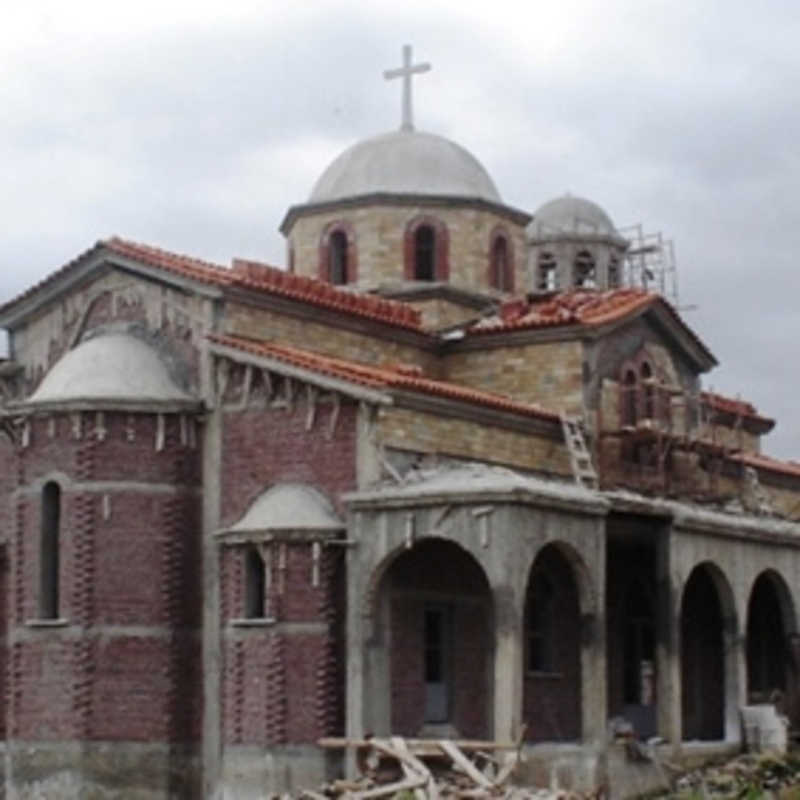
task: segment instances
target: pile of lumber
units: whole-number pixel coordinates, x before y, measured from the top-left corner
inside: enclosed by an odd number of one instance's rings
[[[304,790],[295,796],[309,800],[327,800],[334,797],[343,800],[442,800],[496,798],[507,800],[570,800],[579,797],[568,792],[517,787],[511,783],[519,762],[521,743],[504,745],[489,741],[415,740],[393,736],[389,738],[372,738],[360,740],[331,738],[320,740],[320,746],[331,748],[353,748],[360,775],[356,778],[335,780],[315,790]],[[279,800],[291,800],[287,794]]]

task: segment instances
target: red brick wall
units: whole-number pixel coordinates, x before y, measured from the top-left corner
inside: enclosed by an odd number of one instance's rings
[[[311,541],[271,542],[271,570],[265,613],[274,621],[254,627],[231,626],[231,621],[244,616],[245,545],[223,545],[221,560],[221,579],[223,642],[223,739],[225,744],[250,744],[313,743],[322,735],[342,732],[344,683],[340,620],[343,616],[343,554],[339,548],[322,547],[318,587],[314,585]],[[282,409],[231,411],[225,414],[222,465],[222,523],[229,526],[242,517],[255,499],[271,486],[282,483],[302,483],[316,488],[341,510],[340,495],[355,488],[355,405],[342,405],[333,434],[329,436],[330,406],[319,406],[312,430],[306,430],[306,408],[301,400],[292,414]],[[284,552],[285,570],[278,568]]]
[[[97,439],[94,414],[83,414],[80,438],[75,437],[70,416],[56,416],[54,426],[46,419],[34,419],[28,446],[18,447],[14,458],[18,483],[14,525],[10,531],[13,653],[9,672],[12,736],[25,739],[59,739],[64,738],[154,741],[183,741],[199,738],[201,710],[200,639],[200,541],[199,449],[190,448],[176,417],[167,417],[164,448],[155,450],[155,415],[105,414],[105,436]],[[53,479],[61,485],[59,615],[67,621],[62,627],[33,627],[26,623],[38,616],[39,554],[42,482]]]

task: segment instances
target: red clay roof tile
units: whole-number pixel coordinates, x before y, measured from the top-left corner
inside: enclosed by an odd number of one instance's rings
[[[759,469],[764,469],[773,472],[800,478],[800,463],[793,461],[785,461],[761,454],[747,453],[738,453],[730,456],[731,460]]]
[[[658,294],[641,289],[624,288],[604,291],[590,290],[573,290],[549,294],[541,298],[533,296],[527,300],[515,299],[503,305],[498,315],[482,319],[470,329],[470,333],[480,334],[570,325],[598,325],[619,319],[646,307],[661,299]]]
[[[416,330],[420,328],[420,312],[403,303],[356,293],[333,286],[320,280],[298,276],[259,262],[234,259],[232,269],[213,263],[116,237],[100,242],[16,297],[0,306],[0,312],[10,307],[67,273],[81,261],[105,250],[197,281],[223,287],[237,285],[256,291],[276,295],[349,314],[372,319],[391,325]]]
[[[372,388],[401,389],[491,407],[496,409],[555,422],[559,421],[558,414],[534,405],[515,401],[506,396],[456,384],[423,377],[408,365],[392,366],[376,366],[323,355],[293,347],[237,337],[212,334],[208,338],[213,342],[258,356],[273,358],[291,365]]]
[[[259,262],[234,258],[231,274],[233,283],[253,289],[266,291],[320,306],[375,319],[389,324],[419,330],[421,317],[419,311],[404,303],[349,291],[320,280],[296,275]]]

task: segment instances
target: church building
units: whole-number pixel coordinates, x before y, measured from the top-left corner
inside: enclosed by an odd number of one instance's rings
[[[0,673],[7,798],[255,798],[317,785],[347,770],[346,751],[319,746],[322,737],[384,735],[524,742],[523,778],[537,785],[628,793],[659,780],[654,768],[630,762],[608,732],[620,719],[672,762],[689,763],[743,747],[742,709],[769,703],[800,723],[798,605],[800,595],[800,465],[762,454],[760,439],[776,424],[748,402],[704,391],[701,378],[717,364],[714,355],[667,298],[632,277],[632,242],[597,203],[572,195],[546,199],[533,213],[507,205],[485,167],[458,143],[413,128],[410,77],[429,65],[414,65],[407,47],[402,68],[402,128],[355,143],[325,168],[305,201],[290,206],[279,226],[288,244],[286,269],[239,258],[224,266],[116,237],[100,241],[0,307],[10,353],[0,364],[0,521]]]

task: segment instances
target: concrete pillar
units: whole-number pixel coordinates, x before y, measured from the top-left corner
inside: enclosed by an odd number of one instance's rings
[[[520,732],[523,696],[522,608],[514,593],[509,592],[508,586],[493,590],[495,618],[494,686],[493,697],[494,712],[493,717],[493,735],[495,740],[506,742],[514,741]]]
[[[659,736],[672,743],[674,752],[679,752],[682,736],[681,695],[679,591],[671,579],[672,549],[672,533],[667,530],[659,538],[656,550],[656,650],[655,654],[657,718],[657,729]]]
[[[594,542],[594,551],[591,555],[588,576],[583,579],[591,582],[591,586],[581,590],[581,655],[582,729],[584,742],[602,750],[607,738],[608,698],[608,666],[606,648],[607,636],[606,611],[606,558],[607,548],[606,521],[600,517],[596,522],[597,535]],[[574,579],[582,580],[577,573]]]

